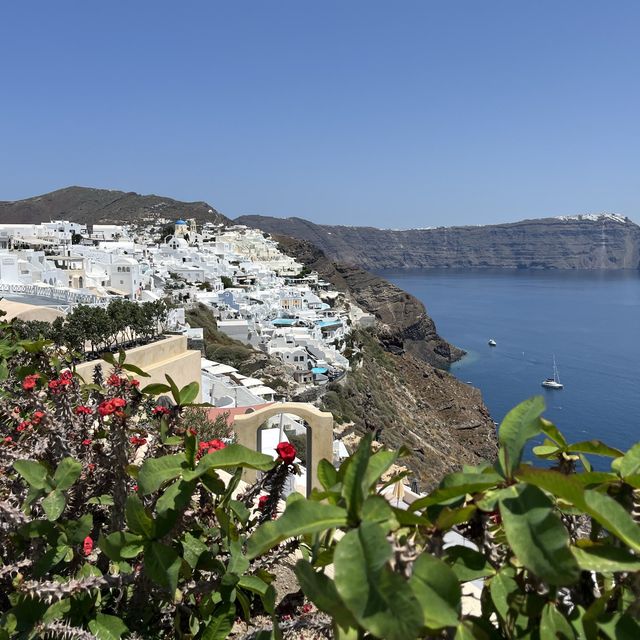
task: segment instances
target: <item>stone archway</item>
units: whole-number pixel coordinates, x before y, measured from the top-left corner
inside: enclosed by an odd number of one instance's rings
[[[308,425],[307,430],[307,497],[313,488],[323,489],[317,477],[317,466],[320,460],[324,458],[332,464],[333,456],[333,417],[331,413],[321,411],[309,403],[290,403],[277,403],[249,413],[235,417],[234,426],[238,443],[251,449],[258,450],[259,432],[261,425],[271,417],[284,413],[291,414],[303,419]],[[256,478],[256,471],[245,468],[243,479],[248,482],[254,482]]]

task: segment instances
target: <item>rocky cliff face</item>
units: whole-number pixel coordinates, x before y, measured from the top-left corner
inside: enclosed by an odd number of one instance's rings
[[[321,406],[334,414],[339,422],[350,424],[342,434],[348,438],[350,431],[359,437],[368,431],[374,431],[376,440],[388,448],[395,449],[405,446],[412,452],[402,463],[409,467],[421,490],[432,487],[448,472],[467,464],[494,459],[497,451],[495,427],[479,391],[438,368],[459,357],[463,352],[439,337],[434,324],[420,301],[383,279],[358,268],[331,262],[319,249],[308,242],[277,236],[281,249],[312,269],[360,307],[377,317],[375,331],[354,331],[354,343],[360,354],[348,375],[338,383],[330,384],[321,400]]]
[[[348,294],[360,308],[376,316],[379,322],[378,334],[382,343],[387,350],[397,354],[408,352],[437,367],[445,367],[462,356],[465,352],[448,343],[438,335],[433,321],[429,316],[424,306],[418,299],[380,277],[359,268],[330,261],[321,250],[309,243],[284,236],[275,236],[284,252],[292,256],[315,271],[325,280],[332,283],[337,289]]]
[[[362,353],[362,359],[339,384],[331,383],[321,401],[322,408],[332,412],[338,421],[349,425],[342,432],[343,438],[351,432],[359,436],[370,431],[374,432],[376,441],[391,449],[407,448],[410,453],[401,463],[410,469],[421,490],[433,488],[446,473],[458,469],[464,464],[476,464],[486,460],[493,461],[497,454],[497,440],[495,426],[483,401],[479,390],[461,382],[446,372],[436,368],[409,353],[398,355],[383,350],[376,335],[360,330],[355,337]]]
[[[270,233],[284,234],[309,241],[324,251],[330,259],[368,269],[407,268],[474,268],[478,267],[509,268],[582,269],[636,269],[640,267],[640,227],[626,218],[606,214],[527,220],[510,224],[406,230],[382,230],[374,228],[318,225],[299,218],[282,219],[258,216],[243,216],[235,222],[259,228]]]
[[[166,218],[173,220],[180,218],[195,218],[198,222],[229,223],[228,219],[204,202],[182,202],[166,197],[111,190],[80,187],[69,187],[39,196],[22,200],[0,202],[0,223],[39,223],[62,219],[80,223],[99,224],[127,224],[149,222],[159,218]]]

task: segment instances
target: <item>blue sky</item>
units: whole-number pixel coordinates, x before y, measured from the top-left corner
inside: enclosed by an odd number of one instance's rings
[[[230,217],[250,213],[305,217],[318,222],[396,227],[487,223],[570,213],[614,211],[640,221],[640,3],[633,1],[505,1],[349,0],[160,1],[19,1],[0,6],[0,199],[19,199],[74,184],[161,194],[187,200],[205,200]]]

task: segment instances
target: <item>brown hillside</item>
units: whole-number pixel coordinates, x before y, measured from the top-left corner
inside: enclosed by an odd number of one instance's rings
[[[166,197],[154,195],[142,195],[132,192],[128,192],[72,186],[42,195],[18,201],[0,201],[0,223],[39,223],[59,219],[63,219],[81,223],[96,224],[150,222],[158,218],[194,218],[199,222],[229,223],[228,219],[205,202],[182,202]]]

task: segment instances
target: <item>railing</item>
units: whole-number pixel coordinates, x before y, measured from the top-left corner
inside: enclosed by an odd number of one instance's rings
[[[66,288],[47,285],[29,284],[0,283],[0,293],[44,297],[67,303],[70,305],[79,304],[106,306],[110,302],[108,298],[100,297],[94,294],[81,292]]]

